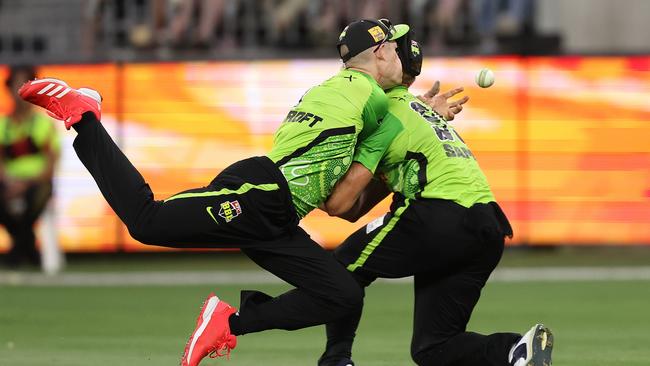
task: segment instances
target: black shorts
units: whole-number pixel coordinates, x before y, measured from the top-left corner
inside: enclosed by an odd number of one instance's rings
[[[443,275],[457,271],[479,259],[485,262],[485,266],[493,268],[500,257],[505,235],[513,235],[507,219],[496,203],[477,204],[470,208],[466,208],[451,201],[435,199],[407,199],[400,194],[394,194],[390,212],[361,228],[345,240],[335,251],[336,258],[350,271],[370,282],[377,278],[398,278],[411,276],[420,273],[437,273]]]

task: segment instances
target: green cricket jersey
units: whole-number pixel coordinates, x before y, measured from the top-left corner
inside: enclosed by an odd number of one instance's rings
[[[399,86],[387,91],[389,110],[401,123],[402,128],[390,145],[378,168],[378,172],[383,175],[392,191],[401,193],[408,198],[434,198],[451,200],[465,207],[469,207],[476,203],[486,203],[495,200],[487,181],[474,156],[457,132],[438,114],[411,94],[405,86]]]
[[[294,205],[300,217],[303,217],[326,200],[335,184],[345,173],[351,164],[357,141],[362,140],[375,131],[386,115],[389,101],[382,89],[370,75],[345,68],[333,77],[307,91],[296,106],[290,111],[275,134],[273,147],[267,156],[277,164],[288,183],[292,196]],[[370,143],[369,148],[382,154],[367,154],[356,159],[374,172],[387,145],[377,146]]]

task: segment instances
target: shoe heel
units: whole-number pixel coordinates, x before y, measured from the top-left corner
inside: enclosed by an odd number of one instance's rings
[[[78,91],[80,93],[90,97],[97,101],[100,104],[103,100],[102,96],[96,90],[88,88],[79,88]]]

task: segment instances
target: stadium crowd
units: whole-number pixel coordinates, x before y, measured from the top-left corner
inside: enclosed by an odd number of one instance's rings
[[[355,19],[388,17],[409,23],[432,52],[448,52],[451,48],[490,53],[498,51],[500,37],[511,38],[534,33],[534,0],[317,0],[141,0],[135,1],[113,0],[89,0],[85,11],[87,31],[94,39],[87,43],[91,47],[95,40],[101,40],[113,47],[134,47],[138,49],[171,50],[175,52],[213,50],[218,52],[248,48],[316,49],[329,47],[344,25]]]

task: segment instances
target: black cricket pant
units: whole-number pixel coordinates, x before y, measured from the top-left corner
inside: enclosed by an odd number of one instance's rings
[[[11,203],[3,199],[0,203],[0,224],[5,227],[11,238],[12,242],[12,246],[6,256],[6,263],[10,266],[17,266],[26,261],[30,264],[35,265],[40,265],[40,255],[36,247],[36,236],[34,230],[35,223],[45,208],[52,195],[52,181],[40,182],[30,184],[21,198],[25,206],[18,212],[12,212]],[[5,187],[0,184],[0,194],[4,191]]]
[[[292,285],[296,288],[275,298],[256,291],[243,291],[239,316],[231,316],[231,333],[238,335],[270,329],[297,329],[326,323],[344,316],[362,302],[363,291],[350,274],[328,253],[309,237],[307,233],[297,226],[298,218],[292,203],[287,183],[279,170],[270,159],[263,157],[246,159],[233,164],[224,170],[207,186],[182,192],[163,201],[155,200],[152,191],[141,175],[115,144],[101,124],[92,113],[85,113],[82,120],[73,127],[79,132],[74,142],[75,152],[93,177],[106,200],[124,223],[133,237],[142,243],[176,248],[239,248],[260,266]]]
[[[414,318],[411,356],[419,366],[476,365],[507,365],[507,355],[510,348],[522,335],[514,333],[499,333],[483,335],[466,331],[466,327],[484,285],[501,258],[504,247],[504,236],[512,233],[507,219],[496,203],[478,204],[469,209],[447,200],[406,199],[399,194],[394,194],[391,212],[355,232],[336,250],[335,255],[365,288],[377,278],[397,278],[414,276]],[[351,357],[352,344],[361,314],[361,306],[346,318],[327,325],[327,349],[319,361],[320,366],[336,365],[337,360]]]

